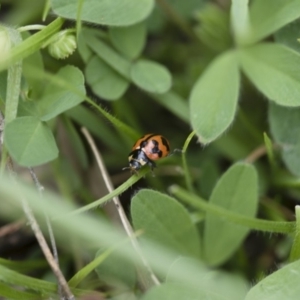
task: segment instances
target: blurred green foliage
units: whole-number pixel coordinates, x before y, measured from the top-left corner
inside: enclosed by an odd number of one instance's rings
[[[181,300],[186,299],[299,299],[299,214],[294,215],[300,196],[299,132],[300,80],[299,64],[300,0],[225,0],[221,1],[197,0],[110,0],[3,1],[0,8],[0,102],[1,122],[0,207],[1,221],[6,222],[21,218],[20,195],[26,198],[44,230],[43,216],[46,211],[52,221],[59,247],[61,265],[75,296],[97,291],[97,299]],[[50,282],[47,265],[40,266],[41,254],[37,244],[20,258],[29,262],[24,271],[14,261],[21,245],[16,245],[5,252],[0,245],[0,295],[6,299],[20,299],[20,292],[15,286],[22,287],[24,299],[46,299],[55,295],[56,285]],[[150,132],[161,134],[170,140],[171,150],[185,148],[182,153],[177,152],[159,161],[154,177],[149,174],[147,167],[132,176],[121,168],[128,166],[128,154],[138,137]],[[138,239],[144,258],[114,226],[117,209],[111,203],[92,212],[82,213],[105,202],[118,195],[133,227],[142,237]],[[45,193],[43,203],[31,183],[31,188],[20,183],[16,189],[4,171],[10,167],[10,158],[14,161],[19,179],[25,179],[24,167],[37,167],[37,175],[47,190],[56,190],[56,195]],[[103,172],[99,171],[92,152],[81,131],[83,125],[92,134],[115,189],[111,193],[103,182]],[[268,274],[281,264],[287,265],[262,279],[260,274]],[[286,234],[260,235],[250,230]],[[186,140],[192,130],[196,138]],[[259,283],[250,289],[252,281]],[[163,284],[154,287],[158,280]]]

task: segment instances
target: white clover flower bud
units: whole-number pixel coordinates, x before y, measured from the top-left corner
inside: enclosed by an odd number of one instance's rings
[[[76,40],[74,34],[69,33],[67,30],[58,33],[52,38],[50,43],[48,46],[48,50],[51,56],[57,59],[64,59],[71,55],[75,50],[77,46]]]
[[[8,30],[3,26],[0,26],[0,63],[5,61],[8,58],[11,47],[11,41]]]

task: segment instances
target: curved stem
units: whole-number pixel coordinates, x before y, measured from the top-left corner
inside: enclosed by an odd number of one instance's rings
[[[99,199],[91,203],[73,211],[66,215],[59,217],[55,218],[55,220],[58,219],[69,217],[95,208],[109,201],[116,196],[117,196],[125,191],[144,176],[148,171],[149,173],[149,168],[145,167],[141,171],[140,170],[138,175],[135,174],[131,176],[128,180],[121,185],[110,193]]]
[[[226,219],[231,222],[237,224],[256,230],[278,233],[295,233],[295,222],[281,222],[271,221],[254,218],[247,217],[240,214],[235,213],[223,208],[216,205],[212,204],[201,198],[195,195],[190,193],[179,187],[174,185],[169,188],[171,193],[181,200],[183,202],[193,207],[198,210],[213,214],[221,218]]]
[[[41,30],[47,27],[44,25],[36,24],[32,24],[34,25],[29,25],[23,26],[18,28],[18,31],[21,32],[33,30]]]
[[[191,174],[188,168],[186,156],[186,152],[189,144],[191,140],[196,133],[195,131],[192,131],[187,138],[184,144],[182,151],[182,161],[185,177],[186,185],[187,189],[191,192],[193,191],[193,188]]]

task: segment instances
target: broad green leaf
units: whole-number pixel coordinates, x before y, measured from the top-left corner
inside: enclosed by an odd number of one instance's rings
[[[284,46],[277,44],[262,43],[252,47],[242,49],[240,52],[240,60],[243,70],[253,83],[265,96],[279,104],[285,106],[300,106],[300,73],[297,66],[300,65],[300,55]]]
[[[52,132],[45,123],[34,117],[19,117],[6,125],[4,142],[10,154],[17,163],[23,166],[31,167],[43,164],[55,159],[58,155],[58,150]]]
[[[122,283],[127,285],[128,287],[133,288],[136,283],[136,272],[135,265],[128,261],[123,259],[114,252],[112,252],[102,263],[97,266],[95,270],[100,280],[105,282],[110,285],[113,283],[119,285]],[[104,255],[108,250],[101,249],[97,252],[95,260],[99,257]],[[126,244],[125,247],[129,247]]]
[[[236,55],[232,50],[223,54],[214,60],[204,73],[198,80],[193,87],[190,97],[190,113],[192,126],[199,138],[201,143],[206,144],[214,140],[226,130],[233,121],[237,107],[239,88],[239,83],[240,79]]]
[[[138,57],[141,53],[145,45],[146,39],[146,27],[144,22],[126,27],[109,27],[109,35],[112,42],[116,49],[130,59],[134,59]]]
[[[108,0],[85,0],[81,12],[81,20],[98,24],[110,26],[126,26],[135,24],[147,18],[151,12],[154,6],[154,0],[116,0],[112,1]],[[56,14],[64,18],[76,20],[78,5],[78,0],[52,0],[52,8]]]
[[[176,254],[190,256],[199,257],[200,251],[200,240],[196,229],[189,215],[183,206],[172,198],[158,192],[150,190],[141,190],[132,198],[131,207],[131,213],[133,224],[136,231],[140,229],[144,232],[143,236],[147,237],[174,251]]]
[[[218,182],[213,191],[209,201],[213,204],[229,210],[233,212],[241,214],[247,217],[253,217],[256,215],[258,196],[257,175],[254,167],[251,165],[243,163],[237,163],[230,168],[221,178]],[[248,233],[249,229],[229,222],[215,215],[207,213],[204,228],[204,254],[207,262],[210,265],[216,266],[224,262],[232,256]]]
[[[162,285],[156,286],[152,288],[145,294],[139,299],[142,300],[156,300],[160,299],[167,300],[181,300],[185,299],[192,300],[197,300],[202,299],[201,296],[202,296],[200,292],[196,290],[190,288],[184,285],[176,283],[163,283]],[[212,300],[224,300],[224,298],[223,298],[222,298],[213,297],[208,299]]]
[[[228,12],[219,6],[212,2],[208,2],[203,8],[199,10],[195,13],[195,17],[200,25],[196,26],[195,31],[196,35],[200,38],[201,42],[215,53],[222,53],[226,51],[230,48],[232,48],[233,42],[232,37],[232,33],[230,29],[230,20]],[[185,0],[181,2],[186,2]]]
[[[300,260],[295,262],[287,265],[279,270],[268,276],[255,285],[248,293],[245,300],[280,300],[284,299],[293,300],[299,300],[300,288],[299,282],[300,280]]]
[[[47,121],[55,117],[61,113],[77,105],[83,101],[85,96],[84,77],[80,70],[78,68],[71,66],[65,66],[59,70],[57,74],[53,77],[53,81],[47,85],[45,90],[41,99],[38,103],[38,108],[40,112],[41,120]],[[66,87],[65,83],[67,79],[68,84]],[[63,84],[60,86],[61,81]]]
[[[94,52],[98,56],[116,71],[125,78],[134,82],[138,86],[146,91],[159,94],[167,92],[170,89],[172,81],[171,75],[167,69],[163,66],[155,62],[147,60],[140,60],[132,64],[128,59],[126,59],[110,47],[100,40],[98,38],[93,31],[89,30],[84,30],[84,36],[85,40],[88,45]]]
[[[269,104],[269,118],[270,128],[273,136],[275,140],[281,147],[282,153],[282,157],[287,167],[291,172],[297,176],[300,176],[300,163],[299,159],[300,155],[300,134],[299,130],[300,124],[300,108],[290,108],[284,107],[274,104]]]
[[[120,75],[100,58],[95,55],[88,63],[85,70],[86,78],[87,83],[90,85],[94,93],[100,97],[109,100],[116,100],[120,98],[125,92],[129,85],[129,82],[125,78]]]
[[[105,43],[99,39],[94,30],[92,30],[84,29],[82,35],[85,40],[86,43],[91,50],[110,66],[121,75],[126,79],[130,79],[130,61],[126,59]]]
[[[186,283],[173,278],[173,274],[180,272],[184,272],[184,275],[189,282],[190,290],[192,286],[198,293],[198,299],[217,299],[240,300],[244,298],[248,290],[247,281],[240,276],[217,270],[210,269],[200,261],[193,259],[184,257],[180,257],[172,264],[169,270],[166,281],[168,282],[177,283],[182,285]]]
[[[253,0],[250,9],[250,20],[252,27],[251,33],[248,39],[248,43],[254,43],[265,37],[266,37],[285,25],[291,22],[300,17],[300,0]]]
[[[298,40],[300,37],[299,33],[300,31],[300,21],[298,18],[297,20],[293,22],[288,24],[275,33],[275,41],[278,43],[284,44],[285,46],[289,47],[298,52],[300,52],[300,44]]]
[[[145,60],[139,60],[132,64],[130,72],[131,78],[136,85],[142,89],[149,92],[154,93],[161,94],[167,92],[171,88],[172,82],[172,78],[170,73],[166,67],[153,61]]]

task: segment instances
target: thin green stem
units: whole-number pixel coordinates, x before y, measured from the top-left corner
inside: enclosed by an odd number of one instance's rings
[[[21,32],[33,30],[41,30],[47,27],[44,25],[36,24],[32,24],[34,25],[28,25],[20,27],[17,29],[20,33]]]
[[[292,262],[298,260],[300,257],[300,207],[298,204],[295,208],[296,216],[296,226],[294,238],[293,244],[290,255],[290,261]]]
[[[10,122],[16,118],[19,98],[21,87],[22,65],[22,61],[18,61],[12,65],[8,68],[7,81],[6,99],[5,104],[5,122],[6,124]],[[13,28],[8,30],[12,44],[15,46],[21,43],[22,39],[19,32]]]
[[[7,68],[11,65],[23,59],[42,48],[42,47],[47,40],[60,29],[63,24],[64,20],[60,18],[59,17],[40,31],[31,36],[15,47],[11,51],[9,57],[5,62],[1,62],[0,67],[0,71],[1,71]]]
[[[110,193],[99,199],[94,201],[91,203],[78,209],[71,212],[67,215],[62,216],[57,218],[55,218],[55,220],[59,218],[59,219],[73,216],[87,211],[95,208],[99,206],[104,204],[109,201],[113,198],[119,195],[125,191],[129,188],[135,183],[142,178],[145,174],[149,172],[149,168],[145,167],[136,176],[136,174],[132,176],[125,182],[117,188]]]
[[[79,40],[79,36],[81,31],[82,26],[81,17],[82,11],[84,0],[79,0],[77,1],[77,5],[76,22],[76,35],[77,41]]]
[[[281,222],[271,221],[248,217],[235,213],[223,208],[216,205],[212,204],[201,198],[177,186],[173,185],[169,189],[171,193],[185,203],[202,212],[210,213],[220,217],[220,218],[225,219],[233,223],[247,227],[256,230],[269,232],[276,233],[295,233],[295,222]]]
[[[187,189],[191,192],[193,192],[193,186],[192,181],[191,174],[188,168],[186,156],[186,152],[189,144],[191,140],[196,133],[196,131],[192,131],[187,138],[184,144],[182,151],[182,163],[185,176],[186,185]]]

